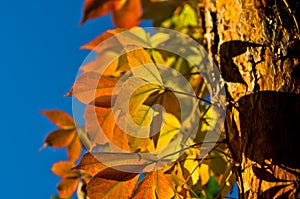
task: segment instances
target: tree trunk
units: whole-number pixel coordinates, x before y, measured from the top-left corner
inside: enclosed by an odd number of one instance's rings
[[[206,46],[219,66],[222,77],[226,81],[227,89],[228,106],[225,125],[228,144],[232,154],[238,182],[240,198],[300,198],[299,190],[300,184],[300,160],[297,154],[299,147],[296,135],[300,133],[300,114],[299,76],[300,70],[299,63],[300,45],[298,23],[296,18],[299,6],[296,2],[285,0],[212,0],[202,4],[210,11],[213,27],[209,27],[206,22]],[[207,18],[207,14],[202,8],[203,16]]]

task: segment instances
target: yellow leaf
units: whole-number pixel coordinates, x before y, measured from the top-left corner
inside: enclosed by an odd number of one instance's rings
[[[199,164],[197,160],[194,160],[198,158],[197,153],[195,149],[191,149],[187,152],[188,154],[188,156],[187,156],[185,161],[184,162],[183,167],[188,171],[190,175],[192,180],[192,184],[195,185],[199,179],[199,169],[198,171]]]
[[[201,180],[201,184],[202,186],[206,184],[208,181],[210,177],[209,166],[206,164],[200,164],[199,168],[199,172]]]
[[[163,123],[158,140],[157,147],[157,149],[165,148],[179,131],[181,125],[179,121],[174,115],[167,113],[166,112],[165,117]]]

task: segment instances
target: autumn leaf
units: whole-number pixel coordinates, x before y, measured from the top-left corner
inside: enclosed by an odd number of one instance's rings
[[[162,91],[164,92],[155,92],[150,95],[144,102],[145,105],[151,106],[155,104],[159,104],[164,107],[165,111],[168,113],[172,114],[178,118],[179,120],[180,118],[180,105],[178,100],[176,96],[170,89],[166,88]]]
[[[117,90],[116,86],[117,80],[114,78],[105,76],[101,76],[101,74],[94,72],[87,72],[82,74],[76,79],[76,80],[71,90],[66,96],[72,96],[79,100],[81,102],[85,104],[88,104],[94,102],[94,100],[100,97],[107,96],[111,96],[113,93],[114,89]],[[104,106],[109,106],[106,104],[104,104]]]
[[[171,198],[174,196],[174,192],[171,186],[170,182],[165,176],[161,170],[157,170],[159,171],[154,171],[150,173],[147,173],[140,183],[138,185],[133,194],[132,199],[147,199],[166,198]]]
[[[133,27],[138,25],[140,22],[140,17],[142,14],[142,9],[140,0],[117,0],[113,1],[107,0],[85,0],[83,8],[83,15],[82,19],[80,23],[81,25],[85,23],[87,20],[96,18],[107,15],[108,13],[112,12],[112,19],[115,26],[127,29],[129,29]]]
[[[126,2],[121,8],[112,11],[112,16],[113,22],[115,26],[120,28],[129,29],[139,25],[139,24],[141,20],[140,18],[142,14],[142,9],[141,0],[126,0]]]
[[[102,42],[112,37],[116,34],[121,32],[125,30],[122,29],[111,29],[113,30],[108,30],[104,32],[91,41],[85,44],[80,47],[81,49],[94,50],[100,53],[99,49],[97,49],[98,45]],[[116,40],[113,41],[118,43],[116,44],[121,44]]]
[[[72,196],[72,194],[76,191],[78,184],[80,180],[80,178],[65,178],[61,180],[58,185],[57,188],[59,195],[60,198],[66,198]]]
[[[57,188],[59,195],[60,198],[66,198],[71,196],[76,189],[78,184],[80,180],[80,176],[81,176],[78,170],[72,169],[76,166],[75,165],[73,162],[65,161],[59,161],[61,162],[54,163],[51,169],[54,174],[62,178],[62,179],[58,185]]]
[[[59,130],[55,130],[48,134],[44,142],[44,147],[50,146],[54,148],[62,148],[68,146],[72,141],[76,135],[76,131],[75,130],[71,130],[57,129]]]
[[[188,154],[185,161],[184,160],[183,166],[189,174],[189,178],[191,178],[192,184],[190,185],[195,185],[199,179],[200,175],[199,174],[199,164],[197,160],[196,160],[198,156],[197,153],[198,152],[194,149],[191,149],[186,152]]]
[[[68,130],[71,129],[75,129],[75,124],[73,118],[68,114],[60,110],[42,110],[41,113],[45,115],[50,121],[54,123],[54,124],[62,129]]]
[[[67,147],[67,154],[69,158],[70,161],[75,162],[80,156],[82,147],[81,142],[77,134],[76,130],[76,126],[74,121],[72,117],[68,114],[62,111],[58,110],[52,110],[50,111],[44,110],[40,112],[45,115],[52,122],[60,128],[49,133],[46,137],[42,149],[48,146],[50,146],[54,148],[60,148]]]
[[[87,20],[97,18],[101,16],[107,15],[111,10],[113,10],[117,9],[118,6],[120,6],[120,1],[122,0],[117,0],[113,1],[109,0],[86,0],[84,1],[83,10],[83,15],[82,19],[80,23],[81,25],[87,21]]]
[[[156,149],[162,149],[167,146],[168,146],[171,141],[179,131],[181,125],[179,121],[174,115],[167,113],[166,113],[162,123],[163,123],[159,133],[159,137],[158,137]]]
[[[143,11],[142,19],[146,19],[154,21],[152,23],[152,25],[155,27],[160,26],[162,21],[172,16],[172,15],[179,4],[179,2],[177,6],[176,2],[178,1],[156,1],[154,2],[150,0],[144,0],[143,3],[144,13]]]
[[[98,173],[106,168],[107,168],[107,166],[103,164],[97,159],[95,157],[93,154],[88,152],[89,153],[84,154],[80,161],[80,163],[76,166],[73,168],[77,169],[84,170],[91,175],[94,176]]]
[[[90,199],[100,199],[98,198],[105,199],[124,198],[128,198],[131,196],[132,192],[133,191],[138,180],[139,175],[136,173],[129,173],[115,169],[111,168],[108,168],[101,171],[95,176],[92,178],[88,184],[87,189],[88,195]]]
[[[75,164],[73,162],[67,161],[59,161],[61,162],[54,163],[51,169],[52,172],[56,175],[62,178],[74,177],[78,177],[80,176],[79,171],[71,169],[75,167]]]
[[[82,145],[80,139],[78,135],[76,135],[71,142],[67,147],[67,155],[70,161],[72,162],[76,162],[80,156],[82,151]]]
[[[127,135],[117,124],[116,126],[116,120],[117,120],[124,125],[124,117],[115,117],[112,113],[111,108],[107,108],[97,107],[91,105],[87,107],[85,113],[86,123],[86,127],[89,133],[90,140],[91,145],[90,147],[92,148],[98,144],[104,144],[109,142],[111,147],[118,147],[123,150],[130,151],[130,148],[128,144]]]

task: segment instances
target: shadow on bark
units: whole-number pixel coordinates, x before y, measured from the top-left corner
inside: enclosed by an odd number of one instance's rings
[[[251,190],[253,198],[254,193],[260,198],[274,198],[275,194],[280,195],[293,193],[295,196],[300,183],[300,163],[299,154],[300,144],[298,136],[300,133],[300,95],[289,93],[270,91],[263,91],[248,95],[239,99],[237,108],[239,117],[234,119],[234,107],[228,108],[226,119],[226,123],[229,143],[234,157],[237,162],[241,163],[240,174],[241,178],[250,182],[250,189],[245,191],[245,196],[247,191]],[[267,185],[264,182],[272,182]]]

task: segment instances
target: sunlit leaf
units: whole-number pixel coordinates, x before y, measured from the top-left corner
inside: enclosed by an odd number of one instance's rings
[[[70,129],[74,129],[75,128],[75,124],[73,118],[67,113],[60,110],[42,110],[41,113],[45,115],[49,120],[59,127],[66,130]]]
[[[146,199],[167,198],[171,198],[174,196],[174,192],[169,181],[165,176],[161,170],[157,170],[159,171],[155,171],[146,174],[142,181],[138,184],[137,188],[134,192],[132,199]]]
[[[131,195],[138,180],[139,175],[135,173],[129,173],[118,170],[112,169],[113,168],[108,168],[101,171],[95,176],[90,181],[87,187],[87,189],[88,195],[90,199],[97,199],[101,198],[101,199],[124,198],[129,198]]]
[[[183,166],[188,172],[191,177],[192,183],[192,185],[196,184],[199,179],[200,175],[199,174],[199,164],[197,160],[195,160],[198,156],[196,150],[194,149],[189,149],[191,150],[187,151],[188,155],[185,160]]]
[[[48,134],[44,142],[44,146],[50,146],[54,148],[62,148],[68,146],[72,141],[76,135],[76,131],[74,130],[70,130],[58,129]]]
[[[140,18],[142,14],[142,9],[140,0],[126,0],[125,4],[120,8],[112,11],[112,17],[114,25],[117,27],[128,29],[129,29],[138,25],[139,25],[140,21]]]
[[[201,182],[202,187],[203,185],[207,184],[207,181],[208,183],[210,177],[209,166],[206,164],[201,164],[199,165],[199,169],[198,171],[200,176]]]
[[[90,139],[90,144],[94,146],[96,144],[104,144],[113,138],[113,134],[115,125],[115,120],[110,108],[106,108],[90,105],[88,105],[85,110],[84,117],[86,121],[86,129],[88,133],[88,135]]]
[[[180,12],[177,13],[179,14],[175,14],[171,17],[163,21],[161,25],[163,26],[161,27],[172,27],[176,30],[183,31],[181,32],[187,33],[188,31],[188,27],[195,27],[198,25],[197,16],[195,9],[192,8],[189,4],[185,4],[182,8]]]
[[[146,135],[141,135],[140,136],[141,132],[137,131],[128,135],[128,139],[129,145],[132,151],[136,151],[138,150],[142,152],[148,150],[148,151],[152,151],[154,150],[154,146],[152,141],[151,141],[149,137],[150,129],[150,124],[152,120],[152,115],[153,117],[154,111],[148,106],[142,105],[134,115],[132,115],[132,119],[137,125],[145,128],[148,127],[147,134],[146,138],[141,138],[141,136],[145,136]]]
[[[90,174],[90,175],[94,176],[98,173],[106,168],[107,168],[107,166],[103,164],[97,159],[94,156],[94,155],[88,152],[89,153],[84,154],[80,161],[80,163],[74,168],[84,170]]]
[[[117,90],[119,88],[115,88],[116,82],[117,84],[117,80],[114,78],[109,77],[105,76],[101,76],[100,74],[93,72],[88,72],[81,74],[76,80],[71,90],[66,96],[72,96],[79,100],[81,102],[85,104],[90,104],[88,103],[94,102],[94,100],[100,97],[107,96],[111,96],[114,90],[115,89]],[[103,104],[105,105],[103,106],[109,106],[107,105]]]
[[[95,38],[91,41],[85,44],[80,47],[81,49],[94,50],[100,53],[99,48],[96,47],[102,42],[110,38],[116,34],[121,32],[125,30],[121,29],[111,29],[113,30],[108,30],[104,32],[100,35]],[[115,44],[120,44],[116,39],[112,40],[117,43]]]
[[[60,198],[66,198],[72,196],[72,194],[76,191],[78,184],[80,180],[80,178],[65,178],[61,180],[57,187],[57,188],[59,195]]]
[[[166,112],[165,117],[163,120],[163,124],[158,138],[157,147],[155,148],[160,149],[166,147],[174,137],[179,131],[180,127],[181,126],[179,121],[174,115],[167,113]]]
[[[82,149],[82,145],[79,137],[78,136],[77,134],[73,139],[71,143],[68,145],[67,149],[67,153],[68,157],[71,162],[75,162],[77,161],[81,154]]]
[[[62,178],[77,178],[81,175],[80,174],[77,170],[72,169],[76,166],[75,165],[73,162],[65,161],[59,161],[61,162],[54,163],[51,169],[52,172],[56,175]]]
[[[119,125],[124,127],[124,116],[113,115],[111,109],[109,108],[96,107],[91,105],[87,106],[85,113],[86,126],[90,140],[90,144],[91,144],[90,148],[92,148],[98,144],[104,144],[109,142],[111,147],[117,147],[130,152],[130,148],[128,144],[127,134],[123,132]],[[119,122],[116,126],[116,120]]]
[[[102,16],[106,15],[112,10],[116,10],[120,5],[120,1],[122,0],[109,1],[111,0],[86,0],[84,1],[83,12],[83,16],[81,21],[81,25],[82,24],[87,21],[87,20],[96,18]]]

